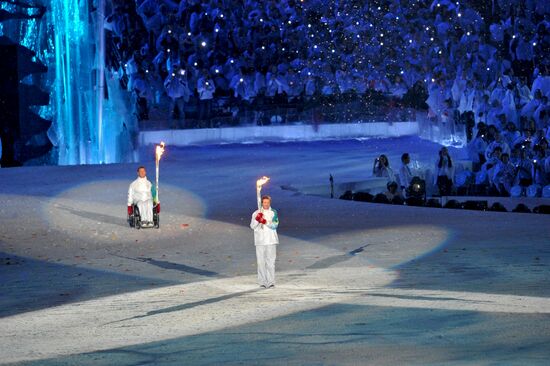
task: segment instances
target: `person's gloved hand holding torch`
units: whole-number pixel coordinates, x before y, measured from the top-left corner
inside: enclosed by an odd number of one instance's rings
[[[263,212],[262,214],[261,212],[257,214],[255,218],[256,221],[262,224],[266,224],[267,222],[265,218],[263,216]]]

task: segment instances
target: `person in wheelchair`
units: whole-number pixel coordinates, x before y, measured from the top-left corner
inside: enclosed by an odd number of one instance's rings
[[[138,178],[130,184],[128,192],[128,216],[137,215],[141,218],[140,226],[149,227],[154,225],[153,211],[154,203],[154,187],[151,182],[147,179],[145,167],[141,166],[137,169]],[[134,212],[134,207],[137,207],[138,212]]]

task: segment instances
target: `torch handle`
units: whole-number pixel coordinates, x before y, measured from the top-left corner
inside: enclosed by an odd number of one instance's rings
[[[259,187],[257,187],[257,200],[258,210],[260,210],[261,206],[261,186]]]
[[[155,183],[156,187],[155,194],[155,202],[158,203],[159,201],[158,197],[159,195],[159,161],[160,160],[156,159],[156,174]]]

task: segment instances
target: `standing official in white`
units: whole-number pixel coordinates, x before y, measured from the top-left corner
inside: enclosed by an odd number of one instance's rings
[[[258,282],[261,287],[268,288],[274,287],[275,283],[275,271],[276,247],[279,242],[276,229],[277,229],[279,222],[277,211],[271,208],[271,197],[262,195],[260,208],[252,214],[250,226],[254,231],[254,241],[256,250],[258,273]]]

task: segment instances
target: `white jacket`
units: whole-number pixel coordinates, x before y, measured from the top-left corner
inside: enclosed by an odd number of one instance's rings
[[[252,214],[250,226],[254,231],[254,240],[255,246],[279,244],[278,236],[276,230],[279,223],[277,211],[271,208],[267,210],[261,208],[257,210]],[[255,218],[261,212],[268,223],[264,224],[259,223]]]
[[[214,83],[211,79],[203,77],[201,77],[197,82],[197,91],[199,95],[200,100],[208,100],[213,99],[213,96],[215,92],[215,87]]]
[[[399,171],[399,177],[398,175],[400,186],[407,188],[408,188],[412,179],[412,174],[410,169],[408,165],[402,164]]]
[[[128,206],[141,201],[146,201],[153,200],[151,188],[152,188],[152,183],[146,178],[141,178],[139,177],[131,183],[129,187],[128,194]]]

